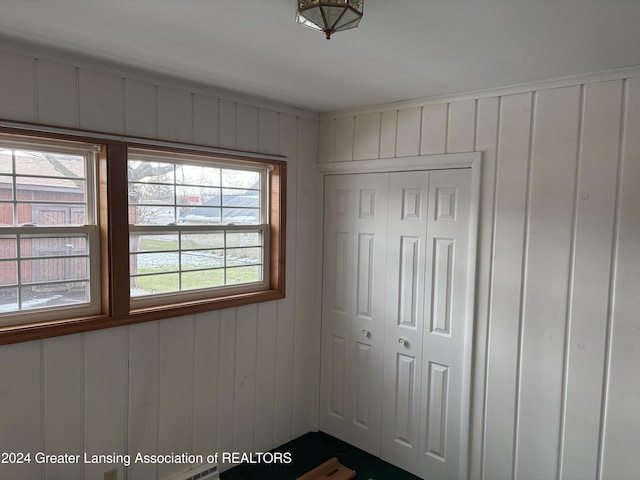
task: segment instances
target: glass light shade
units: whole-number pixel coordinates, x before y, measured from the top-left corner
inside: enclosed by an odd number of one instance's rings
[[[334,32],[355,28],[359,23],[363,15],[363,4],[364,0],[298,0],[298,4],[296,22],[313,29],[324,32],[328,40]]]

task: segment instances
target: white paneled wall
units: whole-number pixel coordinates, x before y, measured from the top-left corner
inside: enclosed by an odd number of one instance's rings
[[[574,80],[452,98],[323,115],[320,124],[320,162],[329,162],[475,151],[483,152],[475,329],[470,478],[487,480],[624,479],[637,477],[640,463],[640,228],[640,72],[628,72]]]
[[[79,58],[13,45],[0,47],[0,118],[215,146],[287,156],[288,178],[286,298],[280,301],[21,344],[0,346],[0,452],[96,453],[212,453],[224,451],[264,451],[317,428],[320,324],[316,277],[316,242],[318,121],[314,114],[254,100],[243,100],[229,94],[113,66],[90,64]],[[101,479],[106,465],[32,464],[26,465],[0,465],[0,477],[15,479]],[[139,464],[120,470],[118,479],[141,480],[163,479],[185,468],[178,465]]]

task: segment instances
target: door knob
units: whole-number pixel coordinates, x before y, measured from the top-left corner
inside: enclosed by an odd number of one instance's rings
[[[361,331],[363,336],[368,338],[370,336],[370,332],[365,329]]]
[[[408,345],[408,343],[405,339],[401,338],[400,337],[398,341],[399,343],[399,344],[403,346]]]

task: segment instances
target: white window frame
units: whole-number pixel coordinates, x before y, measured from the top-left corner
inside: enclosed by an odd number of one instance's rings
[[[0,226],[0,238],[15,238],[16,244],[17,281],[15,285],[3,285],[3,288],[14,286],[19,292],[22,285],[20,266],[20,237],[39,238],[81,237],[86,235],[89,266],[88,278],[89,286],[89,302],[74,305],[52,306],[0,312],[0,327],[26,324],[36,322],[59,320],[72,317],[82,317],[100,313],[102,308],[101,302],[100,243],[97,197],[97,163],[100,146],[91,144],[51,139],[44,139],[8,134],[0,134],[0,147],[17,150],[38,151],[47,153],[70,154],[85,157],[85,221],[83,225],[70,225],[60,226],[27,224],[23,225]],[[13,173],[1,175],[12,178],[13,195],[11,200],[3,200],[2,204],[13,204],[14,222],[18,220],[17,212],[20,202],[16,193],[16,177],[23,176],[16,173],[14,164]],[[71,202],[49,201],[46,205],[67,204]],[[34,259],[43,259],[40,257],[28,257],[28,260]],[[59,283],[73,282],[73,280],[64,280]],[[66,177],[54,177],[58,179],[71,179]],[[44,283],[49,284],[57,282],[49,281]]]
[[[206,232],[258,232],[262,239],[262,280],[238,285],[217,286],[140,296],[130,296],[130,305],[132,309],[141,309],[172,304],[225,297],[269,290],[270,283],[270,237],[269,200],[270,196],[268,176],[272,166],[267,164],[241,160],[220,159],[213,156],[204,156],[181,153],[174,153],[149,149],[130,148],[128,152],[128,161],[133,160],[167,163],[177,165],[188,165],[256,172],[260,173],[260,224],[217,224],[197,225],[173,223],[169,224],[145,225],[129,224],[129,239],[132,235],[155,234],[175,234],[180,238],[181,233]],[[175,203],[161,206],[177,208]],[[176,252],[180,254],[183,250],[179,248]],[[176,273],[180,274],[184,271],[180,269]],[[227,270],[226,266],[221,268]]]

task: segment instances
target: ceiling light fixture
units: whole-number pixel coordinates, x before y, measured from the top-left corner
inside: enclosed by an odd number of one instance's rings
[[[313,29],[324,32],[328,40],[334,32],[355,28],[359,23],[363,15],[363,4],[364,0],[298,0],[296,22]]]

